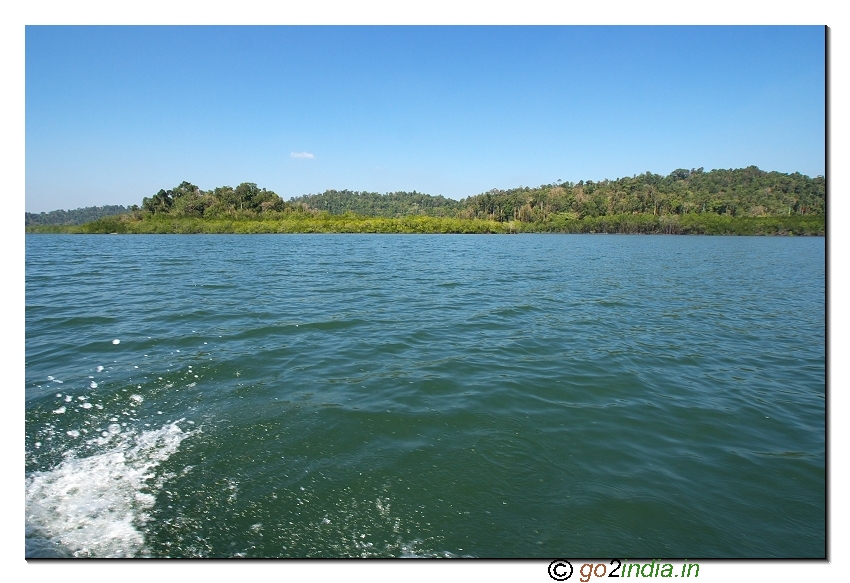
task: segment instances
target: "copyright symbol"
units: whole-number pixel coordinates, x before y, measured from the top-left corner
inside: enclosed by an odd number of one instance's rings
[[[570,578],[573,572],[573,565],[567,560],[553,560],[548,567],[549,576],[554,580],[559,581],[565,581]]]

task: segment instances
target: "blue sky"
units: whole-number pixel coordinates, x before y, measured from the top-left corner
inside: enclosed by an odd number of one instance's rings
[[[332,188],[375,191],[413,190],[458,199],[488,190],[566,181],[611,179],[648,171],[665,174],[677,168],[735,168],[755,165],[765,170],[825,175],[825,30],[819,26],[245,26],[26,26],[26,211],[37,212],[107,204],[140,204],[143,197],[187,180],[205,189],[252,181],[287,198]]]

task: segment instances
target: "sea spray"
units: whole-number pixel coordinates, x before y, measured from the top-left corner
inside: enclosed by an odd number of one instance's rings
[[[179,429],[181,419],[157,429],[139,432],[107,433],[101,437],[91,440],[92,444],[105,446],[106,450],[93,456],[77,458],[74,450],[69,451],[60,465],[52,470],[32,473],[26,479],[26,518],[27,556],[38,556],[46,547],[53,556],[98,557],[130,557],[147,555],[144,538],[141,530],[149,519],[148,512],[155,503],[155,494],[162,486],[163,476],[157,474],[157,468],[177,450],[181,442],[192,433]]]

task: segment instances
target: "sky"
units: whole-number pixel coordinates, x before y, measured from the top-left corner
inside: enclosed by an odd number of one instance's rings
[[[25,211],[37,212],[112,204],[131,205],[186,180],[204,189],[250,181],[288,198],[335,188],[376,192],[415,191],[459,199],[486,191],[566,181],[614,179],[648,171],[665,175],[678,168],[740,168],[754,165],[766,171],[825,175],[825,34],[823,26],[388,26],[25,26]]]

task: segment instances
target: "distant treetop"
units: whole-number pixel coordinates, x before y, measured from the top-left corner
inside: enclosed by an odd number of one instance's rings
[[[392,218],[420,216],[540,223],[556,219],[578,219],[619,215],[645,215],[662,216],[704,214],[744,217],[806,215],[826,215],[826,179],[822,176],[813,178],[797,173],[764,172],[754,165],[741,169],[677,169],[665,176],[649,172],[613,180],[566,182],[559,180],[532,188],[524,186],[503,190],[496,188],[458,201],[415,191],[384,193],[329,189],[319,194],[307,194],[284,201],[277,193],[245,181],[236,187],[224,186],[205,191],[187,181],[143,199],[141,207],[105,206],[38,214],[26,213],[26,225],[78,225],[112,215],[131,213],[137,218],[165,216],[176,218],[244,218],[273,216],[277,213],[328,213],[332,215],[354,214],[363,216]]]

